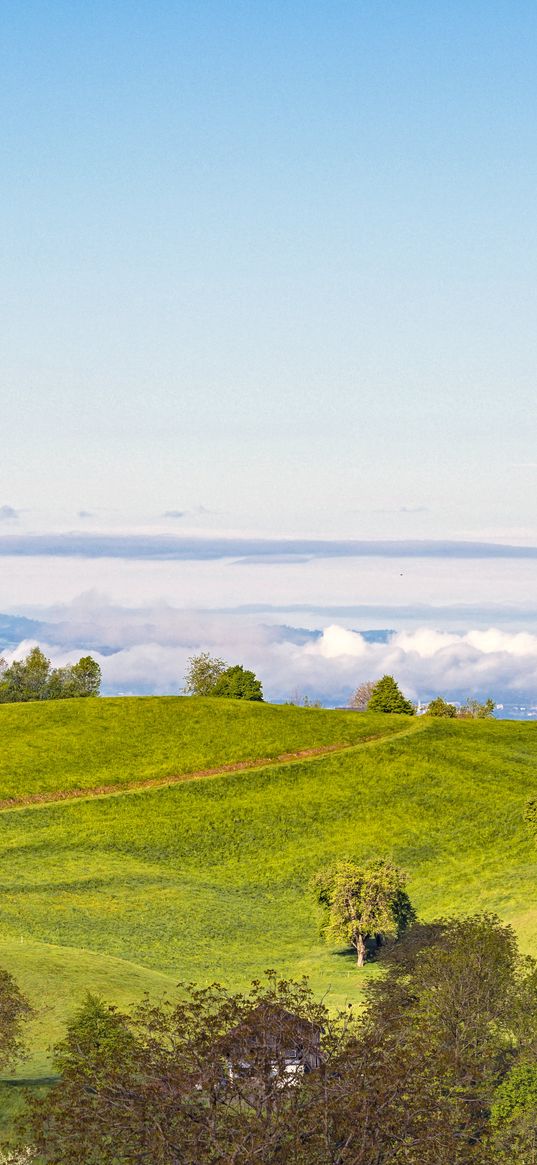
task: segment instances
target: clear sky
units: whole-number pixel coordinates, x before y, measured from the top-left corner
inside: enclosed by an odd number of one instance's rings
[[[14,508],[26,529],[159,523],[172,527],[267,534],[536,540],[537,412],[535,406],[537,211],[537,7],[529,0],[375,1],[229,0],[4,0],[1,11],[2,407],[1,512],[12,529]]]

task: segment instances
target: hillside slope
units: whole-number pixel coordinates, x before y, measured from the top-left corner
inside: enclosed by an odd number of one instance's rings
[[[390,855],[411,872],[410,894],[422,917],[481,909],[495,910],[516,925],[523,947],[537,954],[536,852],[526,833],[521,815],[526,798],[537,790],[537,728],[520,722],[411,722],[398,722],[401,733],[319,758],[156,789],[49,806],[3,811],[0,815],[2,866],[0,928],[11,971],[21,971],[35,998],[54,991],[54,981],[44,988],[36,952],[34,988],[31,951],[65,949],[70,1008],[85,982],[111,996],[138,993],[146,974],[148,989],[187,978],[206,983],[216,977],[233,986],[242,986],[271,966],[290,976],[308,972],[316,989],[327,991],[334,1002],[356,996],[363,981],[349,952],[332,950],[320,942],[309,884],[315,870],[340,855]],[[277,709],[281,735],[274,744],[280,752],[296,731],[297,709]],[[257,708],[241,711],[242,748],[252,756],[249,717],[258,732]],[[315,713],[305,711],[298,718],[310,734],[308,741],[293,739],[296,745],[315,744]],[[350,716],[365,738],[378,732],[377,718]],[[332,716],[335,738],[340,737],[344,714],[325,713],[324,740]],[[42,1064],[47,1020],[42,1021],[39,1059]],[[384,717],[385,728],[393,734],[396,720]],[[238,722],[229,716],[231,741]],[[225,734],[226,710],[219,728]],[[61,1018],[56,1007],[54,1032]]]
[[[249,703],[239,701],[172,697],[91,699],[0,705],[0,800],[40,793],[92,788],[183,773],[319,746],[359,742],[363,737],[396,733],[409,721],[406,717],[364,716],[351,712]]]

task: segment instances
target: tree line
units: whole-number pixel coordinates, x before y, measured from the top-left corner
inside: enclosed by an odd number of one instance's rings
[[[353,710],[414,715],[417,709],[413,703],[404,696],[393,676],[386,675],[376,681],[365,681],[360,684],[350,698],[349,705]],[[492,717],[496,704],[490,697],[483,702],[469,696],[464,704],[459,707],[439,696],[429,702],[426,711],[427,715],[440,718],[485,719]]]
[[[32,648],[24,659],[14,661],[8,666],[3,658],[0,658],[0,703],[9,703],[98,696],[100,691],[101,670],[97,662],[89,655],[80,658],[76,663],[53,669],[51,663],[38,646]]]
[[[61,1078],[46,1094],[30,1101],[20,1129],[21,1141],[42,1165],[287,1165],[534,1165],[537,1151],[537,963],[519,954],[513,930],[491,914],[413,923],[382,954],[383,975],[367,982],[363,1010],[348,1007],[336,1016],[314,998],[306,980],[288,982],[272,971],[245,992],[231,992],[217,983],[202,988],[181,984],[176,1000],[149,1001],[123,1012],[89,995],[55,1051],[55,1069]],[[0,975],[0,1051],[5,1066],[19,1048],[27,1006],[12,979]]]
[[[241,665],[229,666],[223,659],[212,656],[207,650],[188,658],[183,691],[188,696],[221,697],[261,702],[263,698],[262,684],[253,671],[246,669]],[[416,715],[417,708],[403,693],[394,677],[390,675],[385,675],[376,681],[365,681],[360,684],[350,698],[349,705],[353,710],[405,715]],[[431,701],[426,709],[429,716],[447,718],[491,718],[496,704],[489,698],[484,703],[469,697],[463,706],[458,707],[439,696]],[[320,702],[312,700],[307,697],[301,700],[297,698],[287,701],[292,704],[297,702],[306,707],[321,708]]]

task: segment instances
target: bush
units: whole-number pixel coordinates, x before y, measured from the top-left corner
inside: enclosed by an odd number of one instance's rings
[[[457,710],[454,704],[448,703],[446,700],[439,696],[430,702],[427,709],[427,714],[434,717],[451,718],[455,718],[457,714]]]
[[[223,697],[253,701],[263,701],[262,685],[251,670],[246,670],[239,664],[226,669],[215,683],[209,694],[216,697]]]

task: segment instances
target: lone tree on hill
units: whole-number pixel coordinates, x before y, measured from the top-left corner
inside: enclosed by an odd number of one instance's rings
[[[240,665],[228,666],[221,658],[213,657],[207,652],[203,652],[198,655],[189,658],[185,681],[184,692],[189,695],[219,697],[257,701],[263,701],[262,685],[253,672],[245,669]]]
[[[314,883],[317,900],[323,911],[321,931],[328,942],[345,941],[355,948],[358,967],[362,967],[365,961],[368,940],[375,938],[378,948],[387,937],[397,938],[414,919],[415,915],[406,890],[407,874],[390,861],[379,860],[360,865],[350,860],[343,860],[316,876]]]
[[[187,661],[184,692],[189,695],[202,696],[211,695],[216,682],[226,670],[228,665],[221,659],[217,657],[211,657],[210,653],[206,651],[190,657]]]
[[[443,698],[439,696],[430,702],[427,708],[427,714],[434,717],[445,718],[455,718],[457,715],[457,710],[454,704],[449,703]]]
[[[241,665],[236,665],[226,669],[219,677],[210,693],[212,696],[263,702],[263,695],[261,683],[256,677],[253,671],[244,669]]]
[[[385,713],[396,713],[410,715],[415,715],[415,709],[411,702],[405,698],[394,678],[389,675],[384,675],[374,686],[368,704],[368,710]]]
[[[364,711],[368,709],[371,697],[375,688],[375,681],[366,681],[361,683],[351,697],[349,703],[349,707],[358,711]]]

